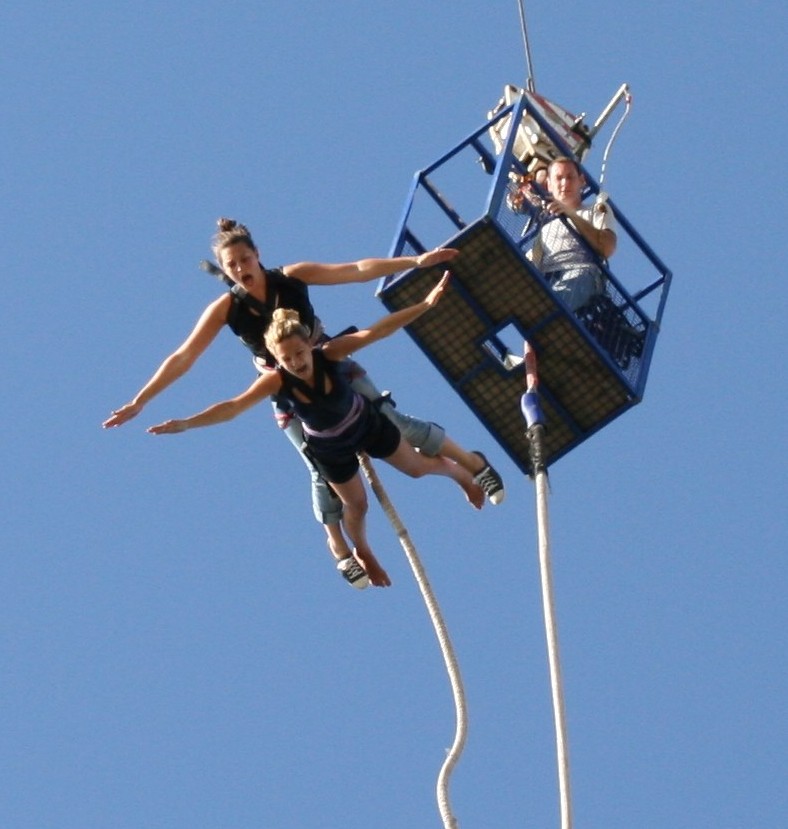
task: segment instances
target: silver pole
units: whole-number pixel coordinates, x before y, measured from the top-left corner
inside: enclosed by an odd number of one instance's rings
[[[542,469],[535,474],[539,558],[542,596],[554,718],[555,724],[561,822],[562,829],[571,829],[572,823],[568,739],[561,672],[557,625],[554,606],[548,502],[548,482],[546,469]]]
[[[528,73],[527,84],[526,89],[533,94],[535,91],[535,80],[533,74],[531,53],[526,21],[524,5],[523,0],[518,0],[521,28],[523,38],[527,67]]]
[[[629,89],[628,84],[624,83],[615,94],[608,104],[596,120],[588,135],[589,140],[595,136],[610,116],[615,108],[621,100],[626,98],[629,94]]]
[[[572,813],[570,781],[568,738],[560,663],[560,656],[553,590],[548,500],[549,488],[547,470],[544,460],[544,419],[539,405],[537,389],[538,381],[535,352],[526,341],[525,346],[526,392],[522,398],[521,407],[528,426],[527,433],[532,471],[535,482],[539,563],[552,701],[555,727],[561,823],[561,829],[572,829]]]

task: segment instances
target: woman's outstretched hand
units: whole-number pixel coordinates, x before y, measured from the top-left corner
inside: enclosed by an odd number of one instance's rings
[[[433,250],[419,255],[416,259],[417,267],[422,268],[426,268],[452,260],[459,254],[459,250],[451,248],[437,248]]]
[[[439,301],[447,289],[451,274],[450,271],[446,270],[441,279],[432,289],[427,295],[424,300],[424,303],[430,308],[434,307]]]
[[[140,404],[128,403],[118,409],[112,411],[110,417],[105,420],[102,424],[103,428],[111,428],[119,426],[125,423],[138,415],[144,407]]]
[[[174,434],[184,432],[188,428],[184,420],[172,419],[159,424],[148,427],[147,432],[151,434]]]

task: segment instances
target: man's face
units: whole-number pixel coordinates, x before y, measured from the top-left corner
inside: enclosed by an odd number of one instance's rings
[[[585,181],[572,162],[559,162],[553,164],[548,175],[548,188],[552,196],[560,203],[572,207],[580,206],[582,190]]]

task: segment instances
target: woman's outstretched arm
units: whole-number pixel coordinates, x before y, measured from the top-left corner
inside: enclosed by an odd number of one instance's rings
[[[328,285],[366,282],[404,270],[415,268],[425,268],[449,262],[457,256],[460,251],[450,248],[438,248],[413,257],[379,258],[368,258],[349,263],[335,264],[325,264],[310,262],[302,262],[286,266],[283,270],[286,275],[298,279],[308,285]]]
[[[104,428],[117,427],[137,416],[148,402],[187,372],[215,338],[225,323],[229,305],[228,294],[211,303],[202,314],[187,338],[174,352],[165,359],[153,375],[131,401],[112,411],[110,416],[102,424]]]

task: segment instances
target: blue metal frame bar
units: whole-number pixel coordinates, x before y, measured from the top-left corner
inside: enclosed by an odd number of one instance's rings
[[[425,174],[421,179],[423,188],[438,206],[442,208],[445,213],[452,223],[460,230],[465,228],[466,224],[454,208],[450,206],[443,196],[432,184]]]
[[[500,209],[508,182],[508,174],[502,175],[504,169],[508,169],[514,157],[513,150],[517,135],[517,126],[522,118],[526,103],[526,97],[522,95],[513,107],[509,131],[505,141],[503,149],[499,156],[494,173],[494,182],[485,207],[485,212],[489,215],[496,215]]]

